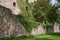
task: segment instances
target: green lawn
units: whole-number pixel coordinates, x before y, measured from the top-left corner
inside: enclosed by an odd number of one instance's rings
[[[33,36],[29,36],[17,37],[5,38],[0,38],[0,40],[60,40],[60,34],[44,34],[46,35],[41,35]]]

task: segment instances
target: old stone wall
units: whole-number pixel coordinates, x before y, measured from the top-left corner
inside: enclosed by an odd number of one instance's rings
[[[46,31],[42,25],[40,25],[37,27],[32,29],[31,35],[35,35],[46,34]]]
[[[23,24],[20,24],[15,15],[12,14],[11,10],[4,7],[0,5],[0,37],[7,37],[11,35],[22,36],[27,34],[27,32],[23,26],[21,25]]]
[[[22,12],[21,11],[18,7],[17,0],[0,0],[0,5],[5,6],[3,7],[9,8],[12,12],[12,14],[17,15],[18,15]]]
[[[38,0],[28,0],[29,3],[35,3],[33,2]]]
[[[45,28],[41,25],[40,25],[37,27],[32,29],[31,35],[38,35],[43,34],[54,33],[60,33],[60,30],[59,25],[56,21],[54,25],[55,26],[52,26]]]
[[[60,32],[59,25],[59,23],[55,22],[54,26],[54,30],[55,34],[56,32]]]

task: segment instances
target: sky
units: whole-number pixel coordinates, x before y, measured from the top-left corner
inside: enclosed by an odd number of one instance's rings
[[[51,0],[52,5],[56,4],[57,2],[57,0]]]

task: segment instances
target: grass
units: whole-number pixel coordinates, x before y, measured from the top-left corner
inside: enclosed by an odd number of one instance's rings
[[[0,40],[60,40],[60,33],[56,34],[48,34],[42,35],[32,36],[28,36],[16,37],[4,38],[0,38]]]

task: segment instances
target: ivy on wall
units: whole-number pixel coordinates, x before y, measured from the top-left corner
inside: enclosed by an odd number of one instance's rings
[[[20,22],[21,24],[22,22],[22,24],[26,29],[28,32],[31,32],[32,28],[37,27],[39,23],[35,21],[35,20],[32,14],[32,10],[33,6],[26,1],[22,0],[17,0],[18,2],[18,4],[20,8],[22,13],[21,14],[17,16]]]

